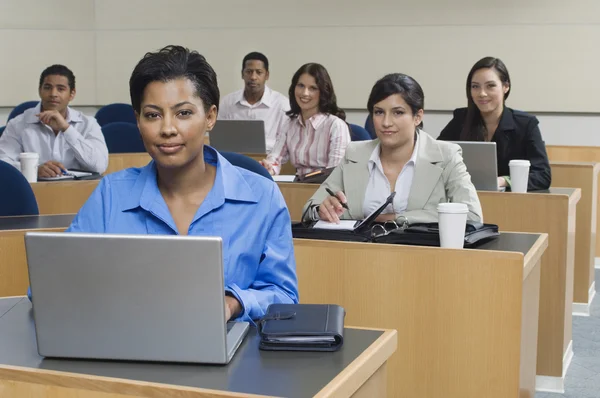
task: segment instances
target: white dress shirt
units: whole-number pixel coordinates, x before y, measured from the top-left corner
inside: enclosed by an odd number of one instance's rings
[[[243,89],[229,94],[223,97],[220,102],[218,114],[218,119],[225,120],[264,120],[266,146],[267,154],[270,153],[276,141],[277,130],[282,118],[287,117],[285,114],[290,108],[289,100],[284,95],[265,86],[265,90],[261,99],[255,104],[249,104],[245,98]]]
[[[385,175],[381,162],[380,157],[381,144],[378,144],[373,151],[368,162],[370,177],[366,188],[365,197],[363,204],[363,210],[365,218],[382,205],[391,193],[391,187],[389,181]],[[392,203],[386,207],[382,214],[392,213],[397,214],[401,214],[406,210],[410,191],[413,181],[416,159],[418,151],[419,140],[417,134],[417,139],[411,157],[401,171],[396,180],[395,189],[396,194]]]
[[[41,106],[39,102],[36,107],[27,110],[22,114],[9,121],[4,132],[0,138],[0,159],[20,169],[19,154],[23,152],[34,152],[39,154],[39,161],[40,165],[52,160],[60,162],[68,169],[81,169],[94,172],[103,173],[108,167],[108,150],[100,127],[95,118],[86,116],[71,108],[67,108],[67,121],[71,127],[56,136],[51,127],[42,123],[36,115],[40,113]]]
[[[317,113],[304,123],[299,116],[295,118],[285,117],[280,125],[276,143],[266,160],[274,164],[275,173],[279,174],[282,165],[289,160],[296,169],[297,175],[303,175],[320,169],[336,167],[343,159],[346,148],[351,140],[348,126],[342,119],[330,114]]]

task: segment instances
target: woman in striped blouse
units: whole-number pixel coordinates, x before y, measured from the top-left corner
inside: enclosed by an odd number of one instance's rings
[[[319,170],[333,168],[337,166],[343,158],[346,148],[350,142],[349,128],[345,121],[345,112],[337,107],[335,92],[328,72],[322,65],[315,63],[304,64],[294,75],[289,90],[290,110],[286,113],[288,117],[283,118],[278,130],[276,142],[270,154],[261,163],[272,175],[279,174],[281,165],[289,160],[296,169],[296,174],[300,176]]]

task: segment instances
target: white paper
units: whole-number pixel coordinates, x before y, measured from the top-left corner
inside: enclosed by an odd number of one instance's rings
[[[67,175],[62,175],[55,177],[42,177],[38,178],[38,180],[43,181],[50,181],[63,180],[72,179],[75,177],[83,177],[90,176],[93,174],[89,172],[70,171],[66,169]]]
[[[353,230],[358,220],[340,220],[339,224],[334,223],[320,220],[312,227],[317,229],[340,230]]]
[[[295,175],[274,175],[273,178],[275,182],[293,182],[295,178]]]

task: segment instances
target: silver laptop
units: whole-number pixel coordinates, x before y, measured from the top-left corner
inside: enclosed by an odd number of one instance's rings
[[[202,363],[225,364],[229,362],[248,331],[248,322],[225,322],[224,280],[221,237],[209,237],[28,232],[25,236],[25,241],[38,349],[40,356],[53,357]]]
[[[462,149],[462,154],[463,160],[471,177],[472,182],[476,189],[480,191],[498,191],[498,182],[496,142],[462,141],[454,141],[453,143],[460,145]]]
[[[263,120],[218,120],[209,134],[210,141],[210,145],[219,151],[223,151],[239,153],[260,154],[266,154],[266,144],[264,122]]]

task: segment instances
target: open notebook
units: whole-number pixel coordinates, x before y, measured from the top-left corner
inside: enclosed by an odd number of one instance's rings
[[[376,209],[363,220],[340,220],[339,224],[321,220],[315,223],[312,228],[320,229],[357,231],[366,226],[370,226],[389,204],[391,204],[397,192],[392,192],[381,206]]]
[[[96,173],[80,171],[68,170],[66,170],[64,174],[60,176],[54,177],[39,177],[38,180],[41,181],[55,181],[60,180],[77,179],[81,179],[87,177],[91,177],[98,173]]]

